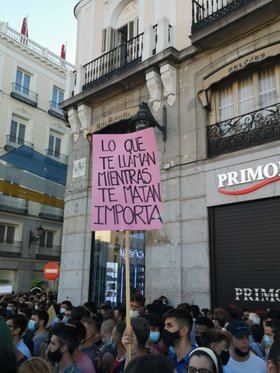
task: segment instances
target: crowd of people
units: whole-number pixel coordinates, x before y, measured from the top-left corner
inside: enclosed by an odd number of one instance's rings
[[[121,306],[114,308],[105,303],[98,305],[88,302],[81,306],[73,306],[69,299],[57,304],[55,293],[15,294],[0,296],[0,373],[49,373],[53,372],[74,373],[184,373],[280,373],[280,311],[270,310],[262,315],[246,310],[239,312],[235,310],[218,308],[213,310],[201,309],[197,306],[184,303],[174,307],[169,306],[167,297],[163,296],[146,305],[144,296],[137,292],[131,295],[130,310],[127,310],[131,320],[131,328],[126,327],[126,310]]]

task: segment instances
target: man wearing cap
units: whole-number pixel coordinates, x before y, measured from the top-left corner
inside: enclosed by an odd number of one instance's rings
[[[265,362],[250,351],[250,344],[249,340],[250,330],[248,325],[244,322],[237,320],[231,320],[226,329],[231,333],[232,337],[232,343],[230,347],[230,359],[226,367],[231,369],[232,373],[266,373],[266,366]]]

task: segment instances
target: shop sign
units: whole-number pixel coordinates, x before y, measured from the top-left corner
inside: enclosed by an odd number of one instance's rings
[[[139,106],[135,107],[134,107],[124,110],[118,112],[108,116],[99,121],[92,124],[90,131],[90,133],[95,133],[105,128],[110,125],[111,125],[120,121],[129,119],[137,113],[139,109]]]
[[[130,258],[136,258],[141,260],[144,259],[144,252],[143,250],[131,249],[130,250]],[[125,249],[120,249],[120,253],[121,257],[125,259],[125,255],[126,251]]]
[[[276,302],[280,302],[280,289],[276,289],[270,288],[271,289],[259,288],[235,288],[235,299],[236,301],[249,302],[270,302],[274,303]]]
[[[240,69],[244,69],[247,65],[251,63],[258,62],[266,58],[267,58],[267,54],[264,51],[263,53],[259,53],[246,58],[240,59],[239,62],[229,67],[229,73],[240,70]]]
[[[149,230],[162,228],[162,220],[161,216],[162,204],[159,163],[158,164],[156,141],[153,128],[149,128],[144,130],[128,134],[106,135],[96,134],[92,136],[93,163],[92,174],[92,231],[119,230]]]
[[[218,175],[218,192],[222,194],[231,195],[241,195],[250,193],[255,191],[271,183],[275,182],[280,181],[280,162],[275,163],[269,163],[265,165],[261,165],[255,168],[248,168],[221,174]],[[236,190],[230,190],[224,188],[230,187],[247,184],[248,183],[257,182],[253,186]]]

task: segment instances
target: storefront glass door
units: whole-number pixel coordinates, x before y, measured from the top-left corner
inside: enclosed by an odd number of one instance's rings
[[[91,277],[91,290],[90,299],[98,304],[105,302],[114,306],[125,303],[125,239],[123,231],[107,231],[105,232],[95,232],[94,237],[92,250]],[[130,270],[131,290],[136,289],[144,295],[145,269],[145,231],[130,231]]]

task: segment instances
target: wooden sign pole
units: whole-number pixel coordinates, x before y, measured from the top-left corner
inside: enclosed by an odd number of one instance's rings
[[[126,329],[129,330],[131,329],[130,307],[130,231],[126,229],[125,234],[125,263],[126,283]],[[128,345],[127,348],[126,364],[130,362],[131,360],[131,345]]]

